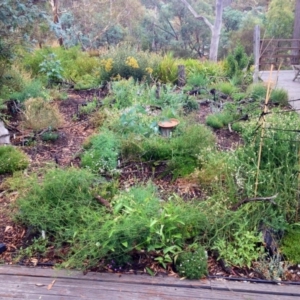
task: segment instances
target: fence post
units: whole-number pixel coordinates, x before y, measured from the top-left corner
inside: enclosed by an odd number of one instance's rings
[[[256,25],[254,31],[254,39],[253,43],[254,47],[253,52],[254,50],[254,68],[255,66],[253,77],[253,81],[254,83],[258,83],[259,77],[259,71],[260,53],[260,29],[259,25]]]

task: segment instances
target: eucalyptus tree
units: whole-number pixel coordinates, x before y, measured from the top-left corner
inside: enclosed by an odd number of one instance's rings
[[[139,0],[66,0],[60,2],[59,17],[59,22],[53,24],[53,28],[58,37],[62,37],[64,41],[64,45],[67,47],[80,44],[83,49],[87,49],[96,48],[100,46],[115,44],[123,40],[127,32],[131,32],[136,24],[137,20],[141,19],[144,12],[141,4]]]
[[[210,29],[211,33],[211,37],[209,55],[209,59],[215,61],[217,60],[220,37],[222,25],[222,20],[224,7],[229,6],[227,5],[231,4],[232,0],[215,0],[215,10],[214,21],[210,21],[208,17],[202,12],[198,14],[192,5],[186,0],[181,0],[181,1],[193,15],[195,19],[199,20],[202,22]]]
[[[198,56],[196,57],[203,56],[209,37],[209,32],[207,28],[198,26],[197,22],[194,18],[190,18],[190,14],[186,9],[183,3],[173,0],[143,0],[142,2],[145,6],[147,10],[147,14],[144,21],[143,26],[146,26],[148,31],[148,37],[151,41],[148,42],[152,50],[171,50],[179,55]],[[210,6],[203,7],[208,11],[210,10]]]
[[[294,6],[295,0],[284,0],[286,1],[278,0],[271,0],[268,11],[266,15],[266,36],[272,38],[285,38],[287,39],[292,37],[293,26],[294,18]]]

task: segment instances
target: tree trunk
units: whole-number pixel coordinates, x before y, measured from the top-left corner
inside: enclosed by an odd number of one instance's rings
[[[220,36],[222,25],[222,20],[223,14],[224,4],[228,5],[232,2],[229,0],[216,0],[215,7],[215,20],[214,24],[211,24],[208,19],[204,16],[202,15],[198,15],[192,7],[187,1],[188,0],[181,0],[183,3],[189,10],[194,16],[196,19],[200,19],[204,21],[205,24],[210,28],[211,32],[211,41],[210,46],[209,59],[213,61],[217,61],[218,51]]]
[[[296,0],[295,9],[295,15],[294,24],[293,35],[293,39],[300,39],[300,0]]]
[[[296,0],[295,7],[295,15],[293,33],[293,39],[298,39],[298,41],[293,41],[292,47],[294,48],[293,51],[293,55],[295,55],[294,59],[293,57],[292,60],[292,64],[299,64],[300,62],[299,56],[300,54],[300,40],[299,42],[300,36],[300,0]]]
[[[212,33],[210,48],[209,59],[213,61],[217,61],[218,53],[218,49],[220,37],[221,30],[222,26],[223,6],[223,0],[216,0],[216,6],[215,13],[216,11],[215,21],[213,26]]]
[[[52,9],[53,17],[53,21],[56,25],[57,24],[59,23],[58,10],[59,1],[57,0],[50,0],[50,2]],[[60,46],[63,46],[63,41],[62,37],[59,37],[58,40]]]

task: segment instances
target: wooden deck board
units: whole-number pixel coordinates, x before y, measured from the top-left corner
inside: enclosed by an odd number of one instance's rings
[[[89,273],[84,276],[82,272],[36,268],[29,268],[6,266],[0,266],[0,299],[41,299],[45,300],[62,299],[68,300],[85,299],[118,299],[122,300],[129,299],[148,299],[152,300],[165,299],[172,299],[176,300],[183,299],[191,299],[226,300],[233,299],[254,300],[258,299],[262,300],[277,299],[289,300],[300,299],[300,286],[292,285],[281,285],[253,284],[242,282],[234,282],[222,280],[196,280],[194,281],[182,280],[170,277],[152,277],[144,275],[123,275],[103,273]],[[48,285],[52,283],[54,279],[55,282],[50,290],[47,289]]]

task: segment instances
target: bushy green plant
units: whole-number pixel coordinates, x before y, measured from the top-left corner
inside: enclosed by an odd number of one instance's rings
[[[92,137],[90,141],[90,148],[84,152],[81,158],[81,162],[82,166],[94,172],[107,172],[112,174],[117,172],[117,167],[119,152],[119,141],[115,134],[107,129],[103,129],[101,133],[97,135]]]
[[[9,145],[5,146],[0,146],[0,174],[11,173],[15,171],[21,170],[25,169],[28,165],[29,164],[29,160],[27,156],[19,149]]]
[[[230,265],[242,267],[246,266],[250,268],[252,262],[255,261],[262,256],[263,252],[263,248],[256,245],[262,242],[262,237],[255,232],[245,231],[238,231],[233,234],[233,241],[227,241],[224,239],[218,239],[214,244],[213,249],[217,250],[221,258],[222,258]]]
[[[207,85],[208,81],[205,75],[197,72],[190,72],[190,73],[187,78],[187,84],[193,87],[205,87]]]
[[[92,100],[94,101],[89,102],[84,105],[81,105],[79,111],[80,114],[90,114],[96,110],[97,106],[97,99]]]
[[[76,83],[82,81],[85,75],[90,75],[96,80],[99,76],[99,69],[100,63],[99,59],[94,57],[90,57],[88,53],[81,50],[80,47],[74,47],[67,49],[61,47],[53,48],[45,47],[45,48],[36,50],[32,53],[25,53],[23,61],[23,66],[31,72],[33,76],[39,76],[40,66],[41,64],[45,64],[45,57],[52,56],[54,55],[55,59],[53,63],[58,72],[58,75],[66,79]],[[60,66],[56,65],[55,61],[60,61]]]
[[[187,72],[187,78],[188,78],[194,74],[200,74],[210,82],[216,82],[221,79],[223,79],[225,75],[224,70],[224,66],[223,62],[203,61],[187,59],[187,60],[180,61],[180,63],[186,66]]]
[[[277,88],[271,91],[270,99],[271,103],[278,104],[282,106],[287,106],[288,104],[288,93],[285,89]]]
[[[233,54],[228,55],[225,62],[225,69],[228,77],[232,77],[238,75],[242,72],[243,69],[249,69],[253,61],[253,58],[248,56],[245,51],[244,47],[241,45],[237,45],[233,52]]]
[[[256,100],[261,100],[265,99],[267,91],[267,87],[260,83],[254,83],[256,84],[251,84],[247,89],[247,96]]]
[[[34,80],[30,82],[24,85],[24,86],[20,91],[12,93],[10,96],[13,99],[23,102],[30,98],[39,98],[48,99],[49,95],[47,91],[43,86],[42,82],[38,80]]]
[[[143,138],[139,137],[128,139],[122,142],[122,148],[121,152],[124,159],[133,157],[142,159],[148,161],[163,161],[167,162],[169,172],[172,172],[175,177],[187,175],[195,169],[199,163],[198,156],[209,147],[212,147],[214,143],[214,137],[211,131],[202,125],[192,124],[183,128],[176,130],[171,138],[167,139],[159,135],[154,135],[148,138]]]
[[[48,80],[48,84],[51,85],[56,84],[61,82],[63,78],[62,75],[63,70],[60,61],[54,53],[49,53],[51,54],[45,55],[43,61],[39,64],[40,69],[39,71],[44,74]]]
[[[158,67],[157,72],[156,74],[158,79],[163,83],[176,83],[178,76],[178,64],[177,60],[173,57],[172,53],[167,53],[163,58]]]
[[[132,47],[127,45],[123,45],[110,49],[108,53],[107,53],[102,56],[100,61],[101,65],[100,70],[100,78],[102,81],[119,80],[123,78],[127,79],[131,77],[139,81],[144,80],[150,80],[150,77],[156,73],[157,68],[160,57],[154,54],[151,54],[147,52],[139,51]]]
[[[44,141],[54,142],[55,141],[59,138],[59,134],[55,132],[51,131],[47,131],[45,132],[41,135],[41,139]]]
[[[207,254],[205,250],[205,249],[200,246],[197,246],[196,249],[185,251],[179,254],[177,259],[176,262],[176,268],[180,276],[185,277],[189,279],[199,279],[206,275],[207,275]]]
[[[86,170],[81,170],[72,168],[64,170],[56,168],[47,170],[44,172],[42,180],[38,179],[37,174],[30,176],[22,190],[20,189],[21,196],[16,203],[21,212],[16,214],[16,219],[26,225],[30,225],[39,230],[44,230],[48,236],[57,236],[57,244],[61,241],[66,242],[75,235],[77,226],[85,223],[84,214],[80,215],[83,212],[81,207],[92,207],[97,208],[90,189],[95,178],[91,173]]]
[[[237,90],[237,88],[230,82],[219,82],[216,86],[217,89],[223,93],[227,95],[232,96]]]
[[[211,127],[215,129],[219,129],[224,127],[225,126],[226,126],[235,119],[235,115],[227,111],[223,111],[225,112],[215,113],[217,114],[211,114],[206,117],[206,124]]]
[[[299,264],[300,262],[300,249],[299,249],[297,241],[299,241],[300,239],[300,231],[299,224],[295,224],[294,228],[291,226],[284,235],[280,249],[282,253],[288,261],[294,264]]]

